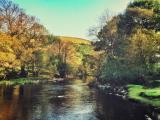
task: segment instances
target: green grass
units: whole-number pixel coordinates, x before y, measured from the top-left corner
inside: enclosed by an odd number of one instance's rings
[[[31,80],[27,78],[21,78],[17,79],[9,80],[4,80],[0,81],[0,85],[18,85],[31,84],[35,84],[39,82],[38,80],[34,81],[36,80]]]
[[[155,88],[157,89],[150,89],[146,90],[143,94],[143,96],[151,98],[160,98],[160,88]]]
[[[160,106],[160,87],[153,88],[149,88],[139,85],[129,85],[127,86],[128,88],[128,97],[131,99],[142,102],[143,103],[148,104],[154,106]]]

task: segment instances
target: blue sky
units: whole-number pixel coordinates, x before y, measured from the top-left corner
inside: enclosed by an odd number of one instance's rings
[[[21,8],[25,9],[25,10],[28,14],[33,15],[40,19],[40,21],[49,31],[55,35],[71,36],[76,37],[85,38],[89,38],[88,35],[88,29],[93,26],[97,24],[100,17],[107,9],[112,12],[114,13],[118,13],[123,11],[126,7],[129,1],[130,0],[13,0],[14,2],[19,4]]]

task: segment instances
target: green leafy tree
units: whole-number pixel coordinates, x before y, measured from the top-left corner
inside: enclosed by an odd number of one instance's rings
[[[135,0],[128,5],[126,11],[122,14],[120,14],[107,21],[103,28],[100,31],[97,36],[100,40],[95,43],[96,50],[105,50],[105,59],[100,71],[100,75],[99,75],[101,80],[115,81],[119,80],[124,81],[131,82],[135,81],[143,83],[146,78],[154,77],[155,66],[159,61],[159,46],[160,48],[159,39],[159,26],[160,22],[156,20],[158,20],[159,13],[160,9],[160,1],[156,0]]]

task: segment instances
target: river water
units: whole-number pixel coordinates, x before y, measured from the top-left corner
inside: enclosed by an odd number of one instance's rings
[[[154,112],[150,109],[136,103],[131,102],[123,100],[120,98],[113,96],[107,96],[96,90],[90,88],[86,85],[84,81],[80,80],[75,80],[67,84],[57,84],[49,83],[33,85],[13,86],[0,86],[0,120],[147,120],[149,115],[152,115],[154,120],[158,120],[159,114]]]

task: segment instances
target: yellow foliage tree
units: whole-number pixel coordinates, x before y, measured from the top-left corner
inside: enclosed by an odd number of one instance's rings
[[[20,61],[16,58],[16,53],[18,50],[18,48],[16,48],[17,44],[17,39],[14,38],[7,35],[3,33],[0,33],[0,75],[1,77],[5,77],[5,74],[7,73],[5,73],[7,69],[18,69],[19,65],[20,65]]]

